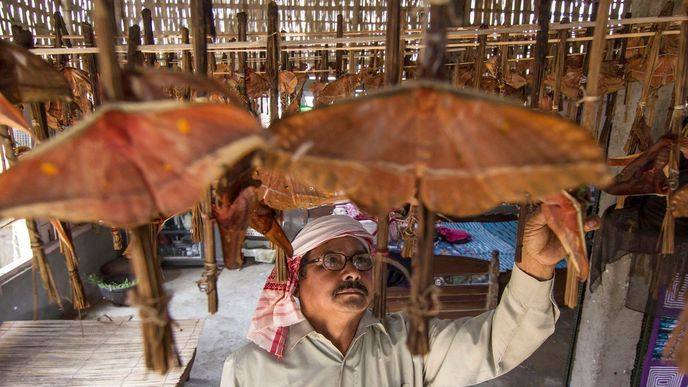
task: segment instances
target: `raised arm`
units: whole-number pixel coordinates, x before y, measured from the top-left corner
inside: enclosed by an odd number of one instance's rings
[[[535,211],[528,220],[524,234],[522,261],[514,266],[511,278],[496,309],[476,317],[456,320],[433,320],[430,326],[431,350],[425,359],[425,380],[427,385],[441,386],[450,385],[455,386],[476,384],[494,378],[511,370],[530,356],[553,332],[559,312],[551,297],[554,267],[565,255],[564,250],[540,211]],[[586,232],[598,227],[599,219],[590,219],[585,222]]]

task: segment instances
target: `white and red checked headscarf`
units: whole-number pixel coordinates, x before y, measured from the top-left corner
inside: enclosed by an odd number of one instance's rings
[[[289,327],[300,322],[305,319],[295,298],[294,293],[298,285],[299,273],[302,257],[308,252],[330,240],[347,236],[351,236],[361,240],[368,250],[372,250],[373,236],[365,230],[359,222],[345,215],[331,215],[319,218],[307,224],[299,233],[292,242],[293,256],[288,259],[288,279],[286,283],[277,282],[275,268],[269,276],[259,300],[247,334],[247,338],[262,348],[273,354],[278,358],[282,358]]]

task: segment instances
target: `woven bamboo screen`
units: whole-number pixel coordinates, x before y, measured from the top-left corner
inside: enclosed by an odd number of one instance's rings
[[[345,31],[372,31],[384,29],[386,17],[386,2],[373,0],[279,0],[281,28],[290,33],[335,32],[337,15],[342,14],[345,21]],[[71,33],[81,34],[80,22],[92,20],[92,1],[86,0],[2,0],[0,7],[0,33],[4,38],[11,36],[11,24],[18,24],[28,28],[37,36],[48,35],[53,29],[52,14],[59,10],[62,14]],[[121,32],[127,27],[140,22],[140,12],[145,6],[152,11],[155,32],[159,39],[157,43],[169,43],[167,36],[176,36],[182,27],[189,26],[189,0],[116,0],[117,15],[120,19]],[[532,23],[535,17],[534,0],[460,0],[454,4],[463,4],[468,17],[467,24],[511,25]],[[244,0],[213,0],[213,10],[218,34],[228,36],[236,32],[236,13],[243,11],[247,12],[249,24],[248,29],[250,33],[266,33],[267,0],[250,1]],[[551,22],[557,22],[566,16],[572,21],[590,20],[593,0],[553,0]],[[406,20],[406,29],[418,29],[422,25],[425,8],[423,0],[401,0]],[[613,0],[610,11],[611,20],[623,17],[627,0]],[[35,43],[42,44],[40,39]]]

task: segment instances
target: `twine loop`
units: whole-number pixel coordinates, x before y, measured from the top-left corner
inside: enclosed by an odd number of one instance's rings
[[[210,286],[216,279],[219,272],[218,268],[216,263],[212,263],[206,262],[204,265],[204,270],[201,275],[201,277],[196,283],[198,287],[199,291],[207,294],[211,291],[214,286]]]
[[[135,289],[129,292],[129,301],[133,306],[138,307],[141,319],[144,323],[150,323],[160,327],[164,327],[171,322],[167,309],[167,305],[170,299],[170,297],[166,295],[162,297],[152,298],[142,298]]]
[[[419,294],[412,293],[409,306],[405,309],[408,317],[412,321],[419,327],[425,318],[434,317],[438,315],[440,311],[440,302],[439,300],[440,290],[436,285],[431,285]]]
[[[600,96],[592,95],[588,95],[587,96],[586,91],[581,85],[580,89],[582,92],[583,96],[576,103],[577,107],[584,103],[592,102],[596,102],[600,100]]]

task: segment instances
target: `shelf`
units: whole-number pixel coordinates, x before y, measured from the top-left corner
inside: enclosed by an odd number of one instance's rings
[[[174,230],[164,229],[160,232],[164,234],[181,235],[190,235],[192,231],[188,230]]]

